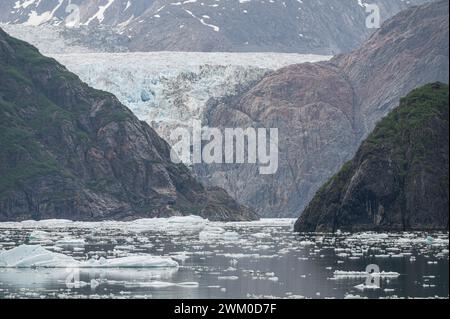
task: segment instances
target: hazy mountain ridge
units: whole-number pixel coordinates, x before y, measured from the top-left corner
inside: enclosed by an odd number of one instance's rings
[[[70,4],[79,6],[76,12],[80,19],[80,28],[60,31],[61,37],[82,46],[96,50],[113,50],[122,51],[126,49],[132,51],[237,51],[252,52],[265,51],[331,54],[346,52],[358,47],[374,30],[366,27],[365,0],[331,0],[325,1],[299,0],[191,0],[184,1],[170,0],[70,0]],[[0,3],[0,23],[31,25],[49,25],[57,27],[72,23],[73,12],[68,0],[47,0],[43,1],[31,0],[5,0]],[[415,4],[421,4],[428,0],[378,0],[382,21]]]

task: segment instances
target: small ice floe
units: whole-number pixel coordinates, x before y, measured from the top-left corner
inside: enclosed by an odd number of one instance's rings
[[[22,245],[0,254],[0,268],[86,268],[151,268],[178,267],[178,263],[172,259],[167,257],[161,257],[149,255],[141,255],[107,259],[102,257],[98,260],[94,259],[90,259],[86,261],[79,261],[70,256],[63,254],[50,251],[39,245]]]
[[[58,246],[84,246],[86,243],[84,239],[80,238],[72,238],[68,237],[70,238],[64,238],[57,241],[56,242],[55,244]]]
[[[231,281],[237,280],[240,278],[236,276],[220,276],[219,275],[218,280],[233,280]]]
[[[358,295],[348,294],[346,295],[345,295],[344,299],[368,299],[368,297]]]
[[[150,281],[148,282],[126,282],[124,286],[128,288],[150,288],[161,289],[171,287],[192,288],[198,288],[200,283],[196,282],[187,282],[175,283],[171,282],[155,281]]]
[[[422,286],[424,288],[435,288],[436,286],[437,285],[424,283]]]
[[[300,241],[299,244],[299,246],[304,247],[306,247],[315,246],[315,242],[306,240],[302,241]]]
[[[373,273],[354,271],[342,271],[336,270],[334,273],[334,278],[337,279],[358,278],[366,278],[369,276],[373,277],[388,278],[396,278],[400,276],[400,274],[396,272],[373,272]]]
[[[365,290],[376,290],[380,289],[380,286],[379,286],[375,284],[361,284],[356,286],[353,288],[357,288],[356,289],[364,291]]]
[[[259,232],[261,233],[257,233],[251,234],[251,236],[259,239],[267,238],[271,237],[271,234],[267,233]]]

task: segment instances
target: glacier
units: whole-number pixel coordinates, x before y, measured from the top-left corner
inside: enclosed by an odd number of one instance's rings
[[[258,81],[268,73],[288,65],[309,62],[315,62],[329,60],[331,56],[295,54],[267,53],[210,53],[188,52],[148,52],[144,53],[98,53],[48,54],[76,74],[84,81],[92,87],[112,93],[125,105],[137,115],[140,120],[145,121],[170,143],[170,133],[174,128],[181,127],[190,128],[193,121],[202,121],[208,102],[212,99],[217,99],[233,95],[249,85]]]

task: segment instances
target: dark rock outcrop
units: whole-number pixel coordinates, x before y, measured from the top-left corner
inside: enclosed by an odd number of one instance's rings
[[[214,220],[248,220],[256,217],[252,211],[238,204],[222,190],[205,188],[197,182],[185,166],[173,164],[170,159],[170,147],[145,123],[140,121],[112,95],[89,87],[55,61],[39,54],[38,50],[26,43],[10,37],[0,29],[0,221],[53,218],[65,218],[76,220],[132,219],[142,217],[149,217],[194,214]]]
[[[395,109],[377,125],[375,129],[362,144],[353,159],[349,162],[319,190],[309,205],[295,224],[295,230],[303,232],[333,232],[338,229],[351,231],[370,230],[418,230],[429,229],[448,230],[449,208],[449,86],[439,83],[433,83],[413,91],[406,97],[401,99],[399,107]]]
[[[275,175],[262,176],[257,173],[257,168],[251,165],[227,166],[196,166],[196,173],[205,183],[223,187],[237,200],[251,207],[264,216],[297,216],[307,205],[321,185],[337,172],[344,163],[352,158],[361,142],[372,130],[377,122],[396,106],[400,98],[419,86],[436,81],[448,83],[449,75],[449,2],[445,0],[409,9],[388,20],[360,49],[345,55],[340,55],[328,62],[288,66],[266,76],[259,82],[237,95],[212,103],[205,119],[207,125],[222,127],[279,127],[279,169]]]

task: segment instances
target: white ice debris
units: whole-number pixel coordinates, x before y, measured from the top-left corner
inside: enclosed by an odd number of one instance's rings
[[[65,229],[69,228],[76,229],[116,230],[119,230],[134,233],[139,233],[151,231],[160,231],[169,233],[175,231],[183,233],[198,233],[208,224],[208,220],[202,218],[198,216],[188,216],[180,217],[161,218],[141,219],[128,222],[112,221],[90,222],[76,222],[68,220],[48,220],[34,221],[12,222],[0,223],[0,229],[6,228],[17,229],[34,229],[40,232],[35,232],[36,236],[45,236],[45,232],[41,232],[41,229]]]
[[[396,272],[384,272],[386,271],[369,273],[368,272],[352,271],[344,271],[336,270],[334,273],[334,278],[338,279],[351,278],[365,278],[369,276],[373,277],[388,278],[396,278],[400,276],[400,274]]]
[[[178,263],[169,257],[161,257],[149,255],[140,255],[108,259],[103,258],[97,259],[90,259],[86,261],[79,261],[70,256],[59,253],[52,252],[38,245],[22,245],[0,254],[0,267],[3,268],[88,268],[137,268],[178,267]]]
[[[367,290],[377,290],[381,288],[379,285],[373,284],[360,284],[356,286],[355,287],[355,288],[362,291]]]
[[[84,239],[80,238],[72,238],[68,237],[70,238],[64,238],[57,241],[56,242],[55,244],[58,246],[84,246],[86,243]]]
[[[299,245],[304,247],[311,246],[315,246],[315,242],[311,241],[308,241],[307,240],[299,242]]]
[[[219,275],[218,280],[233,280],[231,281],[237,280],[240,278],[236,276],[220,276]]]
[[[224,228],[216,226],[206,226],[199,234],[199,238],[200,240],[205,242],[218,241],[231,241],[231,242],[240,240],[239,239],[239,235],[237,232],[233,231],[226,231]]]

